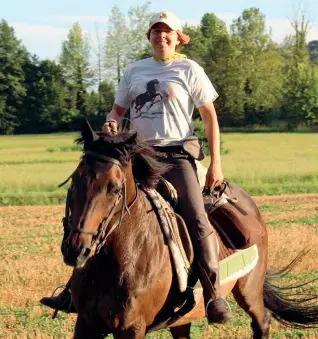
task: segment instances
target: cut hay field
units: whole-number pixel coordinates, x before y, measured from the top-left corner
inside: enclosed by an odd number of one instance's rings
[[[59,339],[72,337],[75,316],[60,313],[55,321],[50,318],[51,311],[39,304],[39,300],[42,296],[49,295],[56,286],[67,281],[72,269],[63,264],[60,249],[62,226],[60,222],[64,212],[63,206],[58,206],[22,206],[0,207],[0,338],[10,339],[49,338]],[[256,197],[255,201],[259,205],[269,229],[269,259],[270,267],[281,268],[291,261],[303,248],[308,247],[313,249],[296,268],[294,272],[288,275],[283,283],[289,284],[311,279],[318,278],[318,193],[308,195],[288,195],[265,197]],[[249,319],[244,313],[230,298],[234,319],[226,325],[210,326],[203,320],[193,325],[191,335],[192,339],[222,338],[235,339],[245,339],[250,338]],[[290,330],[273,321],[271,339],[296,338],[318,338],[318,330]],[[168,331],[162,331],[148,335],[149,339],[159,339],[170,338]]]
[[[309,193],[318,193],[318,133],[299,134],[285,133],[262,133],[252,134],[224,133],[222,137],[223,147],[227,152],[222,156],[223,170],[226,178],[239,184],[252,195],[267,195]],[[66,187],[58,188],[58,184],[68,177],[76,167],[81,154],[77,147],[72,143],[77,134],[49,134],[45,135],[0,136],[0,205],[43,205],[63,203]],[[208,164],[208,158],[204,163]]]
[[[50,294],[56,286],[67,281],[71,269],[63,264],[60,252],[60,244],[62,236],[62,226],[60,222],[63,216],[66,187],[58,188],[58,184],[66,179],[76,167],[81,155],[79,149],[72,143],[77,134],[52,134],[48,135],[16,136],[0,136],[0,312],[0,338],[12,339],[43,338],[72,338],[75,316],[60,313],[55,321],[50,318],[51,312],[40,305],[38,301],[42,296]],[[229,151],[222,156],[223,170],[226,177],[239,184],[253,196],[260,207],[269,228],[269,254],[270,266],[280,268],[287,264],[305,247],[312,247],[311,251],[293,273],[288,275],[284,282],[288,284],[318,278],[318,134],[297,134],[279,133],[249,134],[227,133],[222,136],[224,149]],[[191,338],[233,338],[241,339],[250,338],[249,319],[230,298],[235,318],[229,324],[209,327],[204,320],[195,324],[192,329]],[[274,321],[272,328],[272,339],[292,338],[318,338],[318,330],[289,330]],[[166,330],[148,336],[152,339],[162,339],[170,337]]]

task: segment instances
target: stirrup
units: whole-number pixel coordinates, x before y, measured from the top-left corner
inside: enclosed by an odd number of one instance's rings
[[[223,299],[227,305],[230,313],[232,314],[232,312],[231,307],[229,303],[224,297],[222,297],[218,298],[219,299]],[[215,300],[216,300],[216,299],[212,299],[211,297],[207,303],[206,307],[205,308],[205,314],[207,314],[207,311],[209,304]]]
[[[227,300],[223,297],[219,297],[221,298],[214,299],[210,298],[206,305],[205,310],[205,315],[208,320],[209,323],[208,312],[208,308],[210,304],[211,303],[217,300],[223,299],[222,300],[224,301],[228,308],[229,313],[229,317],[223,321],[225,322],[230,319],[232,318],[232,310],[230,305]],[[216,323],[218,323],[217,321]],[[222,323],[221,321],[220,323]]]
[[[51,298],[55,296],[57,290],[61,289],[59,288],[67,289],[70,293],[70,297],[63,302],[63,305],[70,299],[69,305],[67,310],[66,313],[69,313],[70,310],[72,305],[72,297],[71,290],[65,284],[61,284],[56,287],[51,296]],[[52,315],[52,319],[55,319],[59,311],[59,309],[55,309]]]

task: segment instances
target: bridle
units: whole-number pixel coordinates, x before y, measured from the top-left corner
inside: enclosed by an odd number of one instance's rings
[[[82,229],[78,226],[73,230],[79,233],[85,234],[93,236],[91,246],[91,254],[97,254],[104,245],[112,232],[119,226],[120,226],[125,216],[128,214],[130,215],[130,210],[137,200],[138,196],[138,187],[135,183],[136,191],[136,195],[131,203],[127,206],[127,195],[126,176],[122,183],[122,187],[120,191],[116,196],[116,198],[108,216],[101,221],[97,231],[86,231]],[[119,166],[122,171],[126,174],[126,171],[120,161],[114,158],[103,155],[96,152],[90,151],[85,151],[84,156],[88,155],[93,157],[104,162],[111,163]],[[109,229],[110,223],[113,218],[115,214],[116,208],[118,204],[122,199],[122,208],[120,212],[120,216]]]
[[[94,156],[93,157],[103,161],[106,162],[115,164],[120,167],[123,172],[125,172],[125,168],[122,165],[120,161],[114,158],[103,155],[96,152],[90,151],[85,151],[83,156],[88,155]]]

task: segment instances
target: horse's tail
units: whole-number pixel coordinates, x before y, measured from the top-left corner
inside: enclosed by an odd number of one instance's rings
[[[299,262],[308,251],[304,250],[286,267],[280,271],[272,272],[267,272],[264,287],[264,297],[265,307],[271,311],[274,318],[280,322],[288,326],[298,328],[318,327],[318,295],[314,293],[312,283],[318,279],[318,278],[310,281],[305,282],[299,285],[291,285],[280,287],[272,283],[273,281],[281,278],[290,272],[293,267]]]

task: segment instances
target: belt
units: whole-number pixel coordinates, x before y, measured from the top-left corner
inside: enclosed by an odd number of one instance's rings
[[[187,154],[184,150],[182,146],[183,145],[176,145],[172,146],[154,146],[154,148],[157,152],[164,153],[168,153],[183,154],[187,155]]]

